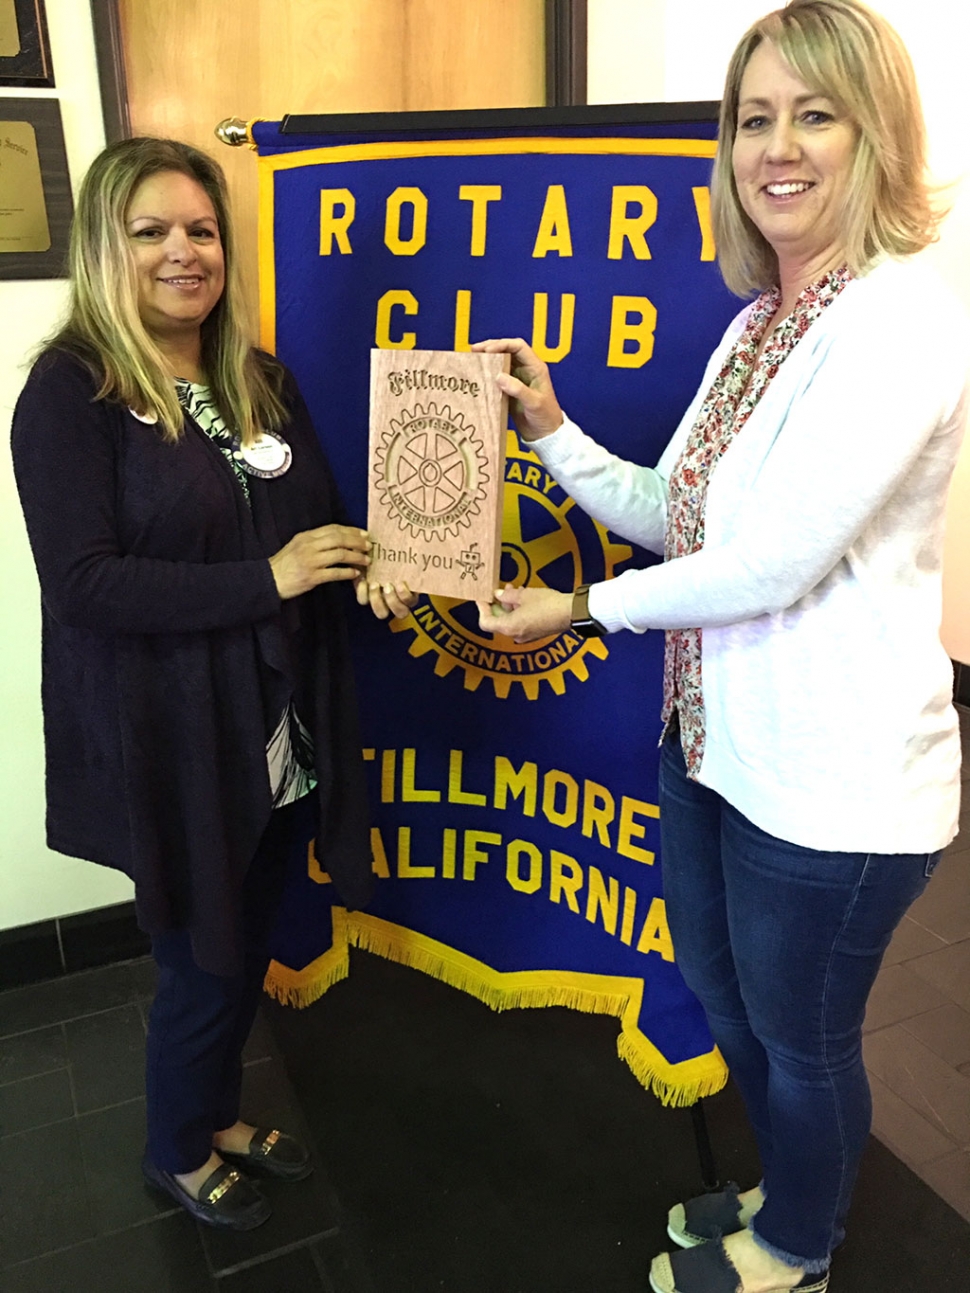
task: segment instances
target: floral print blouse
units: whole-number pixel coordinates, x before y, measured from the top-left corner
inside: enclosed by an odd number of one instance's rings
[[[783,362],[819,316],[853,278],[851,270],[845,264],[804,289],[790,314],[776,327],[759,358],[758,347],[782,300],[779,287],[764,292],[753,304],[744,330],[725,360],[701,406],[684,449],[670,476],[664,561],[675,560],[703,549],[707,490],[715,466],[737,436]],[[704,752],[705,724],[701,661],[702,632],[698,627],[667,631],[665,643],[663,719],[665,732],[676,709],[688,775],[697,778]]]

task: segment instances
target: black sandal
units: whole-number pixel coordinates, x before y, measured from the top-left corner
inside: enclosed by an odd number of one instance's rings
[[[249,1180],[229,1164],[223,1163],[202,1183],[198,1198],[192,1197],[180,1184],[174,1175],[157,1168],[146,1156],[141,1165],[146,1182],[153,1188],[170,1196],[191,1215],[204,1224],[239,1231],[248,1231],[261,1225],[271,1216],[271,1206]]]

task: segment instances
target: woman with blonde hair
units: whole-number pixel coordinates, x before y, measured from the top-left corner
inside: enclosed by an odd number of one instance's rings
[[[520,339],[484,342],[480,349],[513,353],[513,373],[498,382],[517,403],[519,429],[563,488],[609,529],[664,556],[664,563],[575,591],[506,588],[481,609],[481,626],[527,642],[570,627],[583,635],[666,630],[660,794],[665,899],[679,967],[706,1009],[712,1032],[743,1095],[758,1143],[764,1180],[742,1194],[736,1187],[673,1207],[667,1231],[682,1251],[656,1257],[649,1273],[654,1293],[823,1293],[871,1123],[871,1100],[860,1046],[865,1004],[893,929],[925,885],[958,826],[961,754],[950,664],[939,641],[943,509],[970,402],[970,330],[959,304],[915,255],[934,239],[937,221],[926,182],[923,122],[910,59],[893,28],[857,0],[795,0],[751,26],[731,59],[722,106],[711,204],[722,276],[738,295],[755,297],[727,330],[676,433],[654,469],[616,460],[563,415],[545,366]]]
[[[240,1120],[241,1057],[268,964],[268,943],[290,849],[316,831],[316,850],[348,906],[366,902],[371,882],[369,831],[341,584],[352,580],[379,616],[407,613],[408,590],[367,589],[368,536],[345,521],[327,463],[293,378],[277,360],[252,348],[241,324],[233,235],[222,171],[205,153],[173,141],[137,137],[111,145],[94,161],[81,187],[71,240],[71,301],[68,319],[37,359],[16,407],[12,430],[15,471],[41,587],[48,842],[61,852],[122,870],[133,878],[139,923],[150,935],[160,975],[148,1027],[146,1178],[204,1223],[245,1230],[266,1221],[270,1207],[246,1172],[299,1180],[311,1171],[307,1150],[277,1129],[258,1129]]]

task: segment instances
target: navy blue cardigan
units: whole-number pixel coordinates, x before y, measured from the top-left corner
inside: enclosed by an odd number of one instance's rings
[[[349,590],[335,583],[281,604],[267,559],[296,533],[343,518],[334,483],[306,408],[289,373],[283,391],[290,418],[281,431],[294,450],[291,469],[276,479],[251,478],[249,506],[223,454],[190,418],[177,445],[117,403],[94,399],[96,385],[85,366],[72,356],[52,350],[36,362],[15,409],[12,438],[15,472],[41,586],[48,843],[55,850],[122,870],[134,879],[139,923],[149,933],[187,927],[199,967],[215,974],[235,973],[241,965],[240,883],[271,813],[266,753],[267,731],[291,693],[316,742],[318,855],[348,907],[364,905],[372,885],[368,819],[349,647],[342,609]]]

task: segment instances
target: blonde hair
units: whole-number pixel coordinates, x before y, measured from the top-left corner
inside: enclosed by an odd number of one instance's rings
[[[852,120],[858,135],[850,179],[841,216],[847,262],[856,273],[864,273],[880,255],[907,256],[934,242],[944,212],[935,205],[926,174],[925,126],[912,63],[900,37],[887,21],[857,0],[794,0],[756,22],[742,38],[729,63],[720,115],[719,144],[712,180],[712,220],[721,271],[728,288],[744,297],[778,282],[778,263],[774,251],[743,210],[735,183],[732,155],[738,123],[738,105],[743,75],[753,51],[765,40],[770,43],[808,87],[834,101]]]
[[[143,414],[156,416],[163,437],[174,442],[183,435],[183,415],[166,361],[139,315],[137,282],[125,221],[134,190],[148,177],[163,172],[183,173],[203,187],[215,210],[225,261],[226,281],[222,295],[202,325],[202,365],[220,413],[247,444],[264,428],[279,427],[286,414],[280,395],[283,369],[276,361],[253,350],[242,324],[238,275],[225,178],[220,166],[200,150],[176,141],[143,137],[123,140],[110,145],[94,160],[81,186],[71,232],[69,259],[71,294],[67,321],[44,347],[64,349],[80,357],[100,384],[96,398],[117,400]]]

